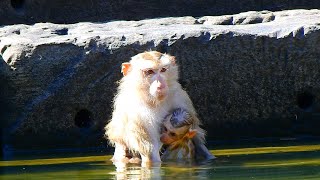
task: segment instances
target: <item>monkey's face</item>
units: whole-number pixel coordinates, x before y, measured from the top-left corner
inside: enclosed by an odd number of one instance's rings
[[[170,115],[170,116],[166,118],[163,124],[161,129],[161,133],[160,140],[163,144],[168,145],[172,144],[172,143],[182,139],[188,132],[188,131],[190,127],[187,125],[188,126],[183,126],[178,128],[174,128],[171,123],[170,120],[172,115]]]
[[[157,68],[153,68],[143,69],[142,71],[143,75],[149,83],[149,93],[152,97],[157,99],[158,100],[162,100],[167,96],[168,90],[167,78],[168,79],[166,72],[168,71],[168,66],[164,66],[162,67]]]
[[[131,61],[123,64],[122,69],[124,75],[133,76],[132,80],[136,80],[138,86],[142,94],[147,94],[149,98],[153,101],[160,101],[165,99],[168,95],[169,90],[170,86],[173,82],[177,82],[177,76],[178,72],[176,67],[174,57],[154,51],[149,52],[141,53],[133,57]]]

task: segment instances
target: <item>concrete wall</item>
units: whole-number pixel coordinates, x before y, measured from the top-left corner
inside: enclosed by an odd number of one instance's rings
[[[208,134],[208,139],[224,139],[229,138],[311,135],[319,135],[320,59],[320,10],[295,10],[291,11],[272,12],[268,11],[244,13],[226,16],[187,17],[155,19],[136,21],[117,21],[106,23],[89,23],[63,24],[39,23],[32,25],[14,25],[0,27],[0,53],[2,58],[0,62],[1,82],[1,115],[2,139],[8,148],[65,147],[81,147],[104,146],[106,142],[103,138],[103,128],[111,114],[112,99],[116,89],[116,82],[121,78],[120,67],[121,63],[129,60],[131,56],[150,49],[169,53],[176,56],[181,71],[180,82],[190,95]]]

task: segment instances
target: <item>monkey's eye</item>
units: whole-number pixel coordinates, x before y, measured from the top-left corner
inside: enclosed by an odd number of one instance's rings
[[[170,132],[169,135],[173,137],[176,136],[176,133],[172,132]]]
[[[167,129],[164,125],[162,128],[162,132],[167,132]]]
[[[149,75],[155,74],[153,73],[155,72],[151,69],[147,69],[149,70],[145,70],[144,73],[144,74],[148,76]]]
[[[166,70],[168,69],[164,67],[159,71],[164,72],[168,71]]]

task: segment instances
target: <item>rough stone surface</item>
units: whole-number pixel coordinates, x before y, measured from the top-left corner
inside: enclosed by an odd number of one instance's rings
[[[3,139],[6,147],[21,148],[41,146],[68,147],[83,147],[104,145],[103,128],[111,114],[111,106],[116,87],[116,82],[121,78],[120,67],[121,63],[129,60],[131,56],[146,50],[156,50],[169,53],[176,57],[180,66],[181,75],[180,82],[190,95],[208,134],[209,139],[244,137],[289,136],[299,134],[319,135],[320,120],[319,116],[320,82],[320,10],[291,10],[293,11],[271,12],[267,11],[242,13],[237,15],[214,17],[188,17],[155,19],[136,21],[117,21],[105,23],[89,23],[63,24],[39,23],[32,25],[13,25],[0,27],[0,52],[3,59],[0,63],[1,83],[1,104],[4,108],[1,112],[1,127],[3,127]]]
[[[206,16],[229,15],[249,11],[260,11],[264,10],[275,11],[294,9],[311,9],[320,8],[320,0],[255,0],[160,0],[100,0],[15,0],[0,0],[0,24],[16,24],[20,23],[27,24],[31,24],[39,22],[64,23],[72,23],[88,21],[95,22],[114,20],[139,20],[149,18],[190,16],[197,17]]]

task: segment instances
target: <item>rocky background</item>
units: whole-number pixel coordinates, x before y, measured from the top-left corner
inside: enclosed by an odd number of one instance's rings
[[[121,77],[120,68],[121,63],[129,60],[132,55],[148,50],[156,50],[176,56],[180,69],[180,82],[190,95],[208,134],[207,140],[265,137],[319,136],[320,116],[320,10],[251,11],[232,15],[210,16],[217,14],[243,10],[244,5],[236,5],[224,6],[218,3],[208,6],[206,10],[198,14],[194,12],[194,17],[190,16],[148,19],[136,21],[109,21],[102,22],[103,18],[135,19],[151,17],[151,9],[147,9],[145,15],[123,17],[119,14],[106,16],[102,13],[95,16],[90,15],[88,10],[73,16],[59,14],[52,10],[45,16],[35,16],[40,12],[26,10],[33,4],[44,8],[60,7],[57,0],[52,7],[49,3],[44,7],[37,1],[1,1],[0,19],[5,24],[25,23],[14,25],[5,25],[0,27],[0,113],[3,149],[60,148],[91,147],[107,146],[103,136],[103,127],[111,116],[111,106],[117,83]],[[14,13],[14,6],[22,2],[18,7],[27,9],[21,11],[19,17],[11,14],[5,18],[3,12]],[[289,7],[297,4],[280,1],[278,5]],[[153,15],[156,16],[171,16],[172,11]],[[225,7],[225,11],[208,11],[212,8]],[[306,1],[310,7],[318,5],[317,1]],[[176,12],[176,16],[184,15],[188,8]],[[85,6],[85,2],[74,4],[74,8]],[[62,22],[59,18],[64,17],[69,24],[56,24]],[[266,7],[252,2],[254,7],[260,9]],[[102,21],[72,23],[79,20]],[[29,13],[35,13],[34,19],[28,18]],[[56,23],[41,23],[37,21],[48,21]],[[163,5],[154,11],[164,10]],[[205,3],[199,0],[199,6]],[[39,23],[28,25],[36,21]],[[71,0],[67,7],[72,5]],[[125,1],[129,4],[134,1]],[[197,15],[209,15],[200,17]]]

